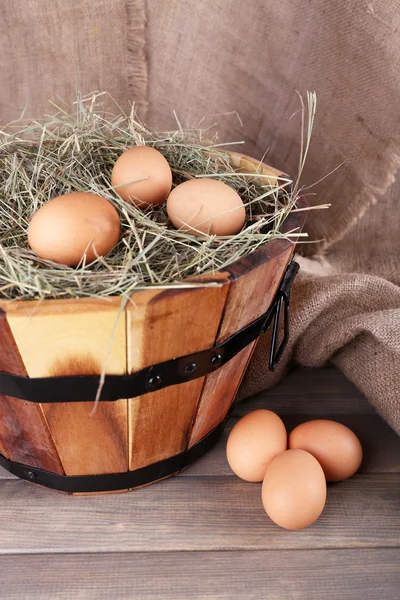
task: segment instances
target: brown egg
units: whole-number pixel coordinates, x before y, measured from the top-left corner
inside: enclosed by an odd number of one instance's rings
[[[283,528],[293,530],[301,529],[310,525],[320,516],[326,501],[326,483],[323,471],[317,460],[310,454],[303,450],[287,450],[273,459],[266,471],[262,487],[262,499],[263,505],[269,517],[278,525]]]
[[[30,222],[28,230],[28,240],[31,248],[39,257],[59,263],[71,266],[77,266],[81,261],[84,254],[86,254],[86,263],[90,263],[99,256],[104,256],[115,246],[118,241],[120,230],[120,220],[116,209],[105,199],[92,193],[74,192],[54,198],[41,207],[33,216]]]
[[[143,207],[149,204],[159,204],[165,201],[171,189],[172,183],[172,173],[169,164],[163,155],[154,148],[146,146],[137,146],[127,150],[119,157],[114,166],[112,173],[112,185],[119,196],[126,201],[130,201],[138,206]]]
[[[313,420],[304,423],[298,426],[290,433],[289,440],[289,448],[300,448],[312,454],[319,462],[325,474],[327,481],[341,481],[353,475],[358,469],[362,461],[362,448],[360,442],[354,433],[348,428],[342,424],[334,421],[326,420]]]
[[[287,448],[287,435],[285,427],[281,419],[274,413],[268,410],[261,409],[249,413],[239,420],[233,428],[228,438],[226,452],[228,462],[233,472],[240,478],[250,482],[258,482],[262,481],[268,466],[272,459]]]
[[[171,193],[167,201],[167,211],[170,219],[174,226],[185,230],[195,235],[201,235],[206,232],[211,235],[224,236],[234,235],[241,230],[245,222],[245,207],[239,195],[230,187],[222,182],[211,179],[192,179],[177,186]]]

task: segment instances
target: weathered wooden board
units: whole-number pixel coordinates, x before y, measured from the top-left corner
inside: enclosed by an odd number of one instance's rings
[[[221,342],[260,316],[267,310],[271,303],[293,252],[293,245],[285,240],[275,240],[226,269],[230,274],[231,282],[223,319],[219,332],[217,341]],[[189,443],[190,447],[195,443],[223,420],[231,405],[244,374],[256,342],[253,342],[223,367],[214,373],[207,376],[199,404]],[[296,219],[301,225],[302,220]]]
[[[14,600],[69,600],[74,597],[83,600],[161,600],[186,600],[190,599],[233,600],[241,598],[248,600],[273,599],[320,600],[325,597],[334,600],[376,600],[380,598],[387,600],[397,600],[400,586],[400,549],[357,549],[343,550],[273,551],[193,552],[92,554],[83,556],[78,554],[5,556],[0,558],[0,568],[2,572],[2,596]]]
[[[141,600],[164,598],[242,598],[258,600],[264,598],[311,600],[356,598],[398,600],[400,583],[399,557],[400,533],[400,475],[360,475],[346,482],[329,486],[327,506],[320,520],[306,531],[286,532],[273,525],[264,514],[260,499],[260,485],[241,482],[219,468],[213,457],[217,452],[220,466],[224,447],[211,452],[203,459],[176,478],[129,494],[72,498],[16,480],[0,482],[0,500],[2,523],[0,542],[1,597],[18,599],[49,600],[76,597],[91,600],[137,598]],[[289,426],[306,414],[309,418],[332,416],[356,428],[370,454],[363,470],[396,468],[396,445],[400,441],[370,409],[365,398],[334,368],[326,367],[319,370],[298,369],[275,388],[235,406],[235,416],[262,406],[281,412]]]
[[[261,506],[261,484],[250,484],[233,477],[177,477],[149,486],[128,494],[72,497],[15,480],[0,480],[0,500],[2,523],[0,542],[0,553],[115,552],[122,548],[127,551],[235,550],[239,548],[246,550],[292,549],[309,548],[400,547],[400,473],[357,475],[342,483],[329,486],[326,508],[317,522],[305,530],[292,532],[281,529],[269,520]]]
[[[120,314],[120,301],[112,299],[80,299],[16,303],[10,304],[7,310],[8,322],[29,376],[34,377],[101,373],[106,362],[106,373],[120,374],[126,372],[126,352],[125,313]],[[64,470],[67,475],[112,473],[126,471],[128,467],[127,454],[127,400],[111,403],[100,403],[92,415],[93,403],[58,403],[41,405]]]
[[[339,414],[355,414],[376,415],[376,412],[360,391],[333,365],[327,365],[322,368],[305,368],[299,367],[290,372],[277,386],[260,392],[251,398],[251,402],[253,409],[266,407],[273,411],[289,415],[308,414],[310,418],[322,418],[328,412]],[[239,416],[247,412],[246,401],[235,404],[235,415]]]
[[[229,283],[226,274],[221,273],[211,277],[218,285],[211,287],[186,288],[165,290],[148,290],[134,294],[127,310],[127,322],[128,342],[127,347],[128,367],[129,371],[136,371],[153,364],[209,348],[214,344],[226,299]],[[199,378],[189,382],[173,386],[129,400],[130,444],[130,471],[174,455],[185,449],[197,404],[203,386],[204,378]],[[209,278],[203,277],[196,280],[207,282]]]
[[[47,426],[41,407],[22,400],[9,397],[0,394],[0,451],[9,459],[25,464],[63,474],[63,470],[55,447]],[[8,323],[5,312],[0,309],[0,370],[23,376],[27,375],[25,367],[16,345]]]

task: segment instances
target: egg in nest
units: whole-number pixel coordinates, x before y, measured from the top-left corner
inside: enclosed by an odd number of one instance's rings
[[[53,198],[41,207],[32,217],[28,229],[28,241],[32,250],[41,258],[73,267],[84,261],[89,264],[99,256],[105,256],[118,242],[121,224],[119,216],[115,208],[105,199],[95,194],[84,192],[74,192]]]

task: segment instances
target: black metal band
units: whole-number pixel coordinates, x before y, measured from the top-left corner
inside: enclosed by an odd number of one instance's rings
[[[20,478],[48,488],[71,493],[84,493],[125,490],[145,485],[159,480],[174,474],[181,470],[199,458],[216,444],[222,432],[225,420],[189,449],[177,455],[134,471],[119,473],[96,475],[68,476],[62,475],[9,460],[0,454],[0,466]]]
[[[261,316],[253,322],[233,335],[222,343],[206,350],[156,364],[131,374],[119,375],[106,375],[99,399],[101,401],[113,401],[140,396],[153,391],[192,380],[209,374],[223,366],[249,344],[254,341],[267,330],[274,318],[274,333],[270,357],[270,368],[274,368],[286,345],[288,336],[288,307],[290,287],[299,267],[293,260],[289,265],[273,302],[269,309]],[[93,402],[96,398],[100,382],[100,375],[65,376],[53,377],[31,378],[0,371],[0,394],[36,403],[79,402]],[[280,348],[276,351],[278,329],[282,302],[286,303],[285,318],[285,336]]]
[[[269,326],[275,306],[255,321],[238,332],[221,344],[206,350],[160,363],[131,374],[123,375],[106,375],[99,401],[114,401],[127,398],[132,398],[173,385],[183,383],[206,375],[216,370],[224,365],[246,346],[257,338]],[[100,375],[68,376],[32,378],[1,372],[0,377],[0,393],[9,396],[37,403],[74,402],[87,402],[95,400],[100,381]]]

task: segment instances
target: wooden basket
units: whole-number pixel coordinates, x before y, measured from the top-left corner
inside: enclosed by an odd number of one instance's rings
[[[221,272],[197,277],[196,281],[215,282],[219,285],[180,289],[150,289],[135,292],[118,320],[121,302],[120,298],[0,302],[0,371],[31,378],[99,375],[106,360],[107,373],[117,375],[139,371],[154,364],[208,349],[225,340],[266,312],[272,301],[294,251],[294,245],[285,239],[275,239]],[[146,483],[177,471],[196,455],[196,449],[225,418],[232,404],[256,343],[252,342],[227,363],[212,373],[133,398],[100,403],[93,413],[93,402],[72,402],[36,403],[0,394],[0,448],[3,466],[25,479],[64,490],[102,491],[120,489],[115,483],[115,474],[131,472],[143,473],[145,478],[134,480]],[[243,171],[260,169],[275,182],[282,173],[247,157],[232,153],[232,163]],[[111,474],[100,486],[89,487],[61,485],[64,480],[79,482],[83,476],[98,476]],[[289,216],[284,225],[286,231],[303,228],[304,211]],[[183,457],[188,449],[194,450],[186,456],[186,461],[174,461],[171,457]],[[52,484],[51,474],[57,474],[60,485]],[[158,469],[169,460],[169,470]],[[133,489],[129,482],[125,489]]]

